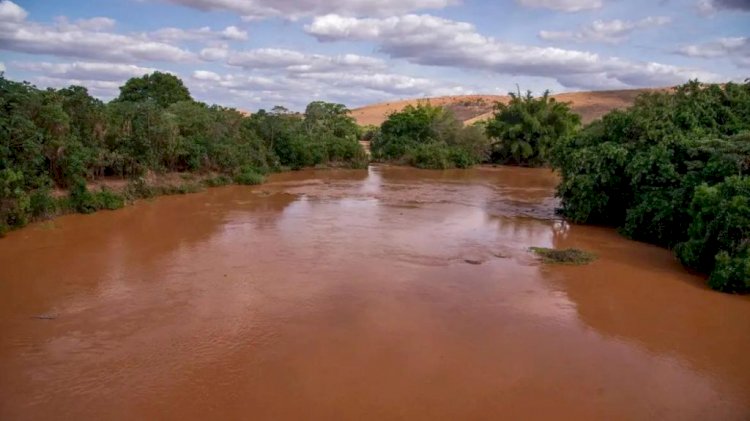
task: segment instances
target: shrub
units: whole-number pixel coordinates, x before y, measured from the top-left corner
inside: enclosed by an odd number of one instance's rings
[[[383,124],[379,132],[374,133],[371,146],[373,158],[380,160],[402,162],[421,168],[443,169],[448,168],[467,168],[484,160],[488,156],[489,142],[481,129],[473,126],[463,127],[450,111],[439,107],[434,107],[427,103],[420,103],[416,106],[407,106],[401,111],[392,113]]]
[[[561,250],[537,247],[533,247],[529,249],[542,258],[543,263],[558,264],[562,264],[581,265],[590,263],[596,259],[595,255],[591,253],[577,249],[571,248]]]
[[[112,191],[102,187],[102,189],[98,192],[93,193],[93,200],[96,210],[100,210],[104,209],[109,210],[115,210],[124,207],[125,203],[124,197]]]
[[[678,258],[687,266],[711,274],[709,285],[713,288],[728,292],[750,292],[750,272],[748,272],[747,258],[750,247],[750,177],[733,176],[714,186],[704,184],[697,188],[689,212],[692,219],[688,232],[688,240],[678,245],[676,251]]]
[[[239,184],[248,185],[256,185],[261,184],[265,181],[265,177],[259,172],[254,168],[250,167],[246,167],[241,170],[234,178],[235,182]]]
[[[30,196],[30,212],[34,218],[47,217],[52,216],[57,210],[57,202],[51,195],[49,189],[45,188],[34,191]]]
[[[558,102],[549,96],[549,90],[540,97],[535,99],[529,90],[525,95],[510,93],[511,99],[508,104],[498,102],[495,106],[495,115],[486,123],[486,134],[494,142],[492,146],[491,161],[497,163],[536,166],[540,166],[547,163],[549,151],[559,141],[574,134],[580,125],[580,116],[572,112],[567,104]]]

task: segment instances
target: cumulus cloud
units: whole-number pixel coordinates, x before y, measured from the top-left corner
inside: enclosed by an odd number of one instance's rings
[[[589,52],[548,47],[539,47],[505,42],[479,34],[472,24],[449,20],[429,15],[408,15],[381,19],[373,18],[362,19],[335,15],[316,17],[305,30],[322,41],[353,40],[372,41],[378,43],[380,50],[394,58],[402,58],[416,64],[457,67],[467,69],[486,70],[502,74],[537,76],[555,78],[564,86],[575,88],[592,88],[584,75],[595,77],[597,81],[608,80],[611,86],[654,86],[676,84],[695,78],[707,81],[714,81],[717,76],[710,73],[656,63],[635,62],[602,56]],[[576,79],[560,75],[577,75]]]
[[[660,17],[649,17],[636,21],[625,21],[617,19],[608,21],[597,20],[590,24],[583,27],[576,31],[540,31],[539,37],[544,40],[552,41],[597,42],[616,43],[624,41],[635,31],[639,29],[647,29],[667,25],[672,21],[669,17],[658,16]]]
[[[41,62],[28,62],[24,63],[14,62],[13,67],[29,71],[40,73],[49,78],[105,81],[122,82],[127,79],[144,75],[157,70],[149,67],[144,67],[128,64],[88,62],[59,63]]]
[[[678,53],[686,56],[702,58],[717,58],[728,57],[736,64],[741,67],[750,68],[750,38],[746,37],[730,37],[728,38],[720,38],[711,42],[686,46],[678,50]]]
[[[25,20],[28,14],[25,10],[16,4],[10,1],[2,1],[0,4],[0,22],[21,22]]]
[[[0,49],[33,54],[46,54],[66,57],[127,62],[142,60],[165,61],[183,61],[194,57],[190,52],[176,46],[142,37],[103,32],[115,25],[113,20],[106,18],[94,18],[70,22],[62,17],[53,25],[42,24],[25,20],[28,14],[17,5],[9,0],[3,0],[0,4]]]
[[[220,31],[214,31],[209,26],[193,29],[185,29],[170,27],[151,32],[148,36],[156,40],[168,42],[199,41],[212,41],[216,40],[233,41],[243,41],[248,39],[248,33],[235,26],[229,26]]]
[[[567,12],[576,12],[586,10],[602,8],[603,4],[603,0],[516,0],[518,4],[526,7],[537,8],[543,8]]]
[[[310,16],[333,13],[350,16],[385,16],[396,15],[424,9],[441,9],[451,5],[458,4],[460,0],[381,0],[377,1],[365,0],[165,0],[170,2],[202,10],[222,10],[236,13],[249,20],[270,17],[279,17],[293,19]]]
[[[386,73],[359,73],[343,72],[307,73],[292,75],[263,76],[251,75],[219,75],[211,72],[192,75],[199,81],[198,90],[212,92],[211,95],[222,94],[251,97],[257,102],[267,105],[282,105],[295,109],[303,109],[308,102],[314,100],[322,100],[345,103],[351,106],[363,105],[368,103],[405,98],[472,93],[473,91],[458,85],[422,78]]]
[[[266,48],[247,51],[227,53],[226,63],[232,66],[241,67],[248,70],[259,69],[285,69],[292,72],[316,72],[358,69],[381,69],[385,67],[385,63],[379,59],[351,54],[331,56],[316,54],[308,54],[292,50],[271,48]]]

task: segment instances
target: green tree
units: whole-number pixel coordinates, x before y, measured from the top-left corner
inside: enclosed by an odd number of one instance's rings
[[[525,95],[510,93],[511,101],[507,104],[496,102],[494,117],[486,124],[486,134],[493,142],[491,160],[498,163],[534,166],[541,166],[547,162],[550,149],[558,142],[574,134],[580,125],[580,116],[572,112],[567,104],[558,102],[549,96],[549,90],[540,97],[535,99],[529,90]]]
[[[138,78],[130,78],[120,89],[120,94],[116,101],[121,102],[139,102],[152,101],[160,107],[165,108],[172,104],[182,101],[188,101],[192,100],[189,90],[185,87],[181,79],[171,74],[157,71]]]
[[[489,144],[483,132],[475,127],[464,127],[449,110],[434,106],[426,102],[421,102],[414,106],[410,105],[398,112],[392,113],[377,132],[373,132],[371,147],[373,156],[380,160],[401,162],[422,168],[435,168],[439,169],[457,167],[464,168],[469,167],[486,159]]]

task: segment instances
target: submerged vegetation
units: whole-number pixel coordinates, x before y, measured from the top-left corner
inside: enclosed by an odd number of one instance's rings
[[[584,265],[592,262],[597,258],[594,254],[581,250],[572,248],[559,250],[539,247],[531,247],[530,250],[540,257],[544,263],[555,264]]]
[[[236,110],[194,101],[180,79],[170,74],[156,72],[124,83],[119,98],[107,103],[92,97],[83,86],[41,90],[30,84],[8,80],[0,72],[0,227],[0,233],[22,226],[32,220],[67,212],[90,212],[121,207],[129,200],[156,195],[196,191],[203,187],[230,183],[261,184],[266,174],[275,171],[321,165],[332,165],[362,168],[369,161],[358,142],[360,130],[343,105],[320,102],[312,102],[303,114],[293,113],[281,107],[247,116]],[[145,181],[149,174],[162,174],[170,172],[186,172],[201,175],[201,181],[154,186]],[[103,176],[117,176],[132,180],[124,191],[88,191],[89,182]],[[54,189],[69,191],[66,197],[52,197]]]

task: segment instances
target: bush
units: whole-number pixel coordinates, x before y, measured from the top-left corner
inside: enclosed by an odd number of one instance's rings
[[[728,292],[750,292],[750,274],[747,263],[748,250],[750,246],[750,177],[733,176],[714,186],[704,184],[697,188],[689,212],[692,219],[688,232],[688,240],[677,245],[676,250],[677,257],[687,266],[711,274],[709,285],[713,288]]]
[[[56,213],[57,209],[57,202],[51,195],[49,189],[43,188],[45,189],[40,189],[33,192],[30,197],[30,212],[34,218],[49,217]]]
[[[227,185],[232,183],[232,179],[225,175],[219,175],[214,177],[204,180],[204,184],[208,187],[218,187]]]
[[[486,132],[488,137],[494,141],[491,154],[491,160],[496,163],[535,166],[541,166],[547,163],[549,151],[557,142],[574,134],[580,125],[580,116],[572,112],[567,104],[558,102],[549,96],[548,90],[540,98],[534,98],[529,90],[524,97],[520,94],[510,93],[511,99],[508,104],[498,102],[495,106],[495,115],[486,123]]]
[[[98,192],[93,193],[93,200],[96,210],[114,210],[122,208],[125,206],[125,201],[124,197],[112,191],[102,187],[102,189]]]
[[[571,248],[562,250],[536,247],[531,247],[530,250],[542,258],[543,263],[556,264],[561,264],[580,265],[587,264],[595,260],[596,256],[593,254],[582,250]]]
[[[373,157],[378,160],[401,162],[421,168],[443,169],[448,168],[467,168],[483,161],[488,156],[489,142],[481,129],[473,126],[463,127],[450,111],[439,107],[434,107],[427,103],[420,103],[416,106],[407,106],[401,111],[392,113],[381,127],[380,131],[373,134],[371,146]]]
[[[254,168],[248,167],[242,169],[234,178],[235,182],[239,184],[248,185],[256,185],[261,184],[265,181],[265,177],[261,174]]]

